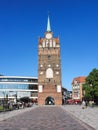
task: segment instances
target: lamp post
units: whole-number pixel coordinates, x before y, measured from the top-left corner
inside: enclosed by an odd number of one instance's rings
[[[16,100],[16,104],[17,102],[17,90],[16,92],[16,96],[15,94]]]
[[[5,97],[5,92],[3,90],[2,94],[3,92],[3,109],[4,111],[4,107]]]
[[[6,109],[8,109],[8,94],[6,94]]]

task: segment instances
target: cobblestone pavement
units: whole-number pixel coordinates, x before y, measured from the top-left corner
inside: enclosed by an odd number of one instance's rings
[[[71,114],[77,118],[88,124],[94,128],[96,129],[94,130],[98,130],[98,108],[95,107],[91,108],[93,107],[88,107],[84,109],[82,109],[82,105],[67,105],[63,106],[64,109]]]
[[[2,112],[0,114],[0,121],[2,121],[17,115],[24,113],[28,111],[30,111],[36,108],[38,106],[34,105],[36,106],[25,108],[26,109],[21,109],[12,111]],[[1,129],[0,128],[0,130],[1,130]]]
[[[94,129],[84,123],[83,122],[76,119],[67,112],[66,111],[65,109],[59,106],[41,106],[39,107],[39,106],[34,109],[35,108],[33,108],[28,111],[26,111],[20,114],[19,112],[17,115],[16,115],[9,118],[7,118],[1,121],[0,124],[0,130],[94,130]],[[18,113],[18,110],[17,111]]]

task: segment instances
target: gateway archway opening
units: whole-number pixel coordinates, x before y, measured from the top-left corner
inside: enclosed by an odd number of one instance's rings
[[[47,97],[45,101],[45,105],[55,105],[55,102],[53,97],[49,96],[50,97]]]

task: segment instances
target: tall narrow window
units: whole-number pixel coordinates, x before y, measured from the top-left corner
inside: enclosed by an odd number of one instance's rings
[[[43,41],[43,47],[45,47],[45,41]]]

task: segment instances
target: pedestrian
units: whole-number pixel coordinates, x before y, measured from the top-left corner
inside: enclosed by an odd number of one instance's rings
[[[94,100],[92,100],[92,109],[94,106]]]
[[[82,109],[86,108],[85,107],[85,101],[83,99],[82,104]]]

